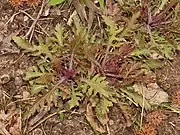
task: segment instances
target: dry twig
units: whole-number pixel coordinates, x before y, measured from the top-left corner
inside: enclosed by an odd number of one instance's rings
[[[40,11],[39,12],[36,19],[34,21],[29,30],[25,36],[25,38],[29,38],[27,37],[31,34],[32,35],[35,28],[35,26],[37,23],[37,22],[39,19],[43,11],[44,7],[46,3],[46,0],[43,0]],[[31,41],[31,39],[28,40]],[[31,37],[32,37],[32,36],[31,35]]]

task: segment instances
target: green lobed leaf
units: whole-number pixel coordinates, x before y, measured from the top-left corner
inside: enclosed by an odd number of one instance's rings
[[[62,3],[66,0],[49,0],[49,4],[52,5],[57,5]]]
[[[63,46],[63,42],[64,38],[63,37],[64,31],[64,27],[62,25],[58,24],[57,24],[55,28],[55,35],[57,39],[60,46]]]
[[[72,88],[71,95],[70,97],[72,98],[68,101],[68,103],[70,107],[70,109],[76,106],[79,106],[79,101],[82,99],[80,98],[82,95],[83,94],[77,91],[76,92],[74,88]]]
[[[131,99],[135,101],[133,102],[137,103],[135,105],[139,104],[140,106],[145,108],[147,110],[151,108],[151,105],[145,98],[143,102],[143,97],[135,92],[129,92],[131,91],[121,89],[121,91],[125,93],[126,95],[127,93],[127,96]]]
[[[107,114],[109,111],[109,107],[113,106],[113,103],[109,100],[105,98],[101,98],[99,102],[96,106],[95,109],[98,120],[102,123],[100,124],[104,124],[103,125],[107,124],[108,120],[109,120]]]
[[[45,73],[38,72],[32,71],[27,71],[25,74],[24,80],[29,80],[33,78],[39,77],[45,74]]]
[[[88,96],[97,96],[95,95],[100,94],[101,97],[104,97],[102,96],[107,97],[105,98],[111,97],[112,94],[109,89],[111,88],[108,87],[108,83],[105,79],[105,77],[102,77],[98,74],[93,77],[88,79],[87,78],[89,77],[85,78],[82,78],[81,81],[85,83],[83,86],[84,87],[88,88],[87,91]],[[83,91],[85,91],[84,89]]]
[[[34,48],[39,51],[37,52],[40,54],[44,54],[50,58],[52,59],[52,55],[49,49],[49,47],[45,44],[41,44],[37,46],[35,44]]]
[[[157,59],[151,59],[147,60],[144,60],[145,64],[151,69],[157,69],[162,67],[163,65],[162,61],[161,61]]]
[[[123,31],[123,28],[118,28],[117,25],[113,20],[106,16],[103,16],[103,19],[106,24],[108,27],[106,30],[107,30],[108,34],[108,42],[111,44],[113,44],[113,41],[121,41],[122,39],[123,38],[116,37],[119,33]]]
[[[37,94],[38,93],[46,87],[46,85],[33,85],[31,88],[31,94]]]
[[[22,37],[17,36],[13,36],[12,38],[15,43],[20,47],[23,49],[24,49],[29,52],[31,52],[35,51],[35,50],[27,40],[26,40]]]
[[[104,0],[99,0],[99,2],[101,9],[105,10],[104,9],[105,5]]]
[[[154,45],[157,49],[159,52],[160,50],[161,56],[162,54],[165,58],[172,59],[172,58],[174,51],[175,47],[172,45],[174,44],[172,44],[167,40],[166,39],[162,34],[157,32],[153,32],[152,35],[154,42],[155,42]]]

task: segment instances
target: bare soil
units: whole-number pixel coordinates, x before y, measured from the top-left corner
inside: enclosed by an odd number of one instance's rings
[[[26,15],[22,13],[17,14],[14,18],[11,18],[14,14],[18,13],[20,9],[24,11],[28,8],[22,7],[16,8],[11,5],[5,0],[0,0],[0,64],[0,77],[1,81],[0,86],[0,111],[3,110],[9,111],[12,107],[18,108],[23,107],[21,103],[15,101],[22,99],[24,93],[28,91],[28,87],[27,83],[23,81],[23,71],[33,64],[34,60],[27,56],[23,54],[19,48],[11,41],[11,37],[14,35],[26,33],[32,22],[32,20],[25,21]],[[95,134],[85,117],[84,113],[78,111],[64,116],[64,120],[60,120],[59,115],[56,115],[46,120],[39,125],[30,132],[25,134],[40,135],[44,134],[49,135],[93,135]],[[158,78],[157,82],[161,88],[167,91],[171,94],[175,91],[180,90],[180,52],[178,52],[174,60],[167,62],[166,66],[161,70],[156,73]],[[136,131],[134,124],[128,126],[127,122],[127,118],[125,118],[124,113],[117,107],[113,107],[109,113],[110,123],[108,128],[111,135],[135,135]],[[157,127],[158,135],[180,135],[180,116],[176,114],[169,111],[165,111],[167,117],[159,127]],[[44,29],[46,31],[51,35],[51,29],[54,25],[63,20],[62,18],[66,18],[70,15],[66,12],[62,13],[58,13],[57,7],[55,7],[52,9],[48,18],[46,17],[38,22]],[[29,8],[27,12],[35,18],[39,10],[27,7]],[[7,94],[10,99],[6,102],[4,101],[2,92]],[[45,117],[54,112],[52,108],[51,111],[46,113],[44,116]],[[37,28],[37,32],[44,34],[41,29]],[[13,20],[9,20],[10,18]]]

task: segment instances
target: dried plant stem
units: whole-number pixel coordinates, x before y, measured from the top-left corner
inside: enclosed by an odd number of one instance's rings
[[[70,72],[73,68],[73,65],[74,53],[76,45],[75,45],[72,51],[71,57],[69,65],[69,70]]]
[[[37,22],[39,19],[43,11],[44,7],[46,3],[46,0],[43,0],[40,11],[39,12],[36,19],[33,21],[33,23],[25,36],[25,38],[28,38],[29,35],[32,34],[36,24],[37,24]]]
[[[108,56],[111,45],[109,44],[108,43],[106,50],[104,58],[102,64],[102,68],[104,68],[107,58],[107,56]]]
[[[40,105],[38,104],[42,104],[40,103],[49,97],[47,96],[51,94],[57,89],[58,86],[68,79],[67,77],[63,77],[53,86],[54,87],[50,90],[41,98],[34,104],[32,108],[31,108],[25,113],[24,118],[25,119],[29,119],[29,118],[31,115],[31,113],[34,109],[34,107]]]
[[[35,20],[31,15],[26,12],[22,10],[20,10],[20,12],[26,15],[31,19],[34,21]],[[38,27],[48,36],[50,36],[44,29],[41,25],[37,23]]]
[[[142,127],[143,119],[144,112],[144,108],[145,96],[144,90],[142,86],[142,84],[140,84],[141,91],[142,93],[143,99],[142,103],[143,101],[142,107],[141,114],[140,127]]]
[[[56,114],[66,112],[66,110],[63,110],[59,112],[55,112],[49,115],[40,121],[29,130],[28,133],[30,132],[42,123],[48,119],[56,115]]]

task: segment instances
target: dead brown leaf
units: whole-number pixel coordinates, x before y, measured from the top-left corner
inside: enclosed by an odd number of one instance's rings
[[[9,130],[9,134],[10,133],[13,135],[20,135],[21,133],[21,128],[20,124],[21,122],[20,115],[16,114],[18,115],[16,115],[12,118]]]
[[[91,105],[89,103],[87,106],[86,114],[86,118],[90,124],[93,129],[101,133],[105,133],[106,132],[104,128],[99,124],[95,115],[93,111],[93,109]]]
[[[120,11],[120,8],[119,8],[117,3],[115,3],[111,0],[106,0],[106,6],[105,10],[107,11],[105,11],[107,15],[114,16]]]
[[[85,11],[85,5],[82,4],[82,2],[81,4],[79,0],[73,0],[72,3],[76,9],[76,10],[80,17],[83,22],[85,22],[86,19],[87,21],[87,15]]]
[[[134,84],[133,86],[135,91],[139,93],[140,95],[144,94],[145,98],[152,104],[160,104],[164,102],[168,102],[168,97],[169,97],[167,93],[156,84],[158,83],[151,83],[147,85],[147,87],[142,84]]]
[[[20,135],[21,124],[21,120],[20,116],[19,111],[10,111],[12,110],[8,111],[7,115],[3,110],[0,113],[0,134],[7,135]]]

